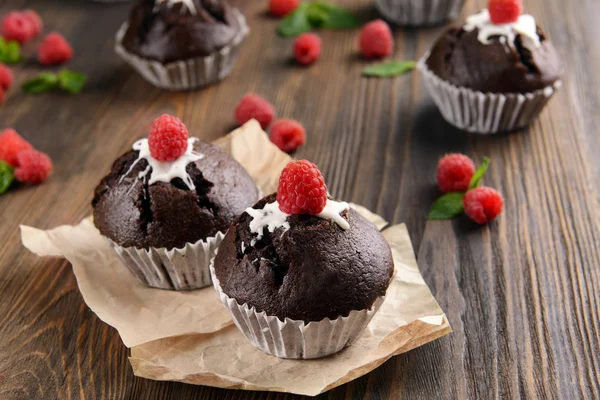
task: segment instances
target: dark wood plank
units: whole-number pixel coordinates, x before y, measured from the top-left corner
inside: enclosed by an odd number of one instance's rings
[[[233,128],[231,114],[237,100],[248,91],[255,91],[276,103],[279,115],[303,121],[310,138],[296,156],[316,161],[325,172],[332,194],[364,205],[394,222],[407,222],[423,273],[455,329],[452,335],[395,358],[368,375],[318,397],[326,399],[437,398],[600,398],[600,231],[599,227],[600,129],[600,47],[596,40],[600,6],[596,0],[581,0],[572,8],[557,0],[527,0],[525,5],[547,30],[566,62],[565,86],[536,123],[523,133],[490,137],[468,135],[451,128],[436,111],[417,73],[393,80],[360,79],[360,71],[366,63],[356,56],[357,31],[321,32],[326,52],[313,68],[299,68],[289,61],[291,41],[274,35],[276,21],[264,14],[264,1],[235,1],[248,17],[252,30],[232,77],[200,92],[167,93],[149,86],[112,53],[112,36],[127,14],[128,5],[103,5],[82,0],[44,1],[0,0],[0,16],[12,8],[31,7],[41,12],[49,29],[60,31],[71,40],[77,54],[70,67],[90,75],[88,90],[76,97],[60,95],[26,96],[12,89],[0,109],[0,128],[12,126],[53,157],[56,175],[41,187],[19,187],[0,198],[0,399],[88,398],[93,399],[290,399],[298,396],[277,393],[233,391],[168,382],[156,382],[133,377],[126,351],[115,330],[100,321],[83,303],[69,264],[59,259],[38,259],[20,246],[19,223],[45,228],[78,221],[90,212],[91,192],[114,158],[147,130],[153,118],[164,111],[179,115],[194,134],[211,141]],[[494,162],[485,182],[503,191],[507,209],[498,221],[480,229],[462,218],[452,222],[425,222],[428,208],[437,195],[433,179],[437,158],[449,151],[464,151],[478,160],[488,154]],[[412,59],[420,57],[444,27],[425,29],[396,29],[396,59]],[[349,0],[342,3],[369,19],[377,17],[369,0]],[[15,69],[18,85],[41,69],[32,60]],[[484,7],[485,0],[467,2],[463,15]],[[35,54],[35,45],[26,46],[27,55]]]

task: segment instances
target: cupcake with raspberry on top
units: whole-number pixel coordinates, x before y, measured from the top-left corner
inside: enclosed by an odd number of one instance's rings
[[[328,195],[323,176],[314,164],[303,160],[290,162],[282,172],[277,192],[262,199],[234,221],[219,248],[211,269],[214,286],[238,327],[253,345],[268,353],[279,357],[308,359],[322,357],[338,352],[355,341],[382,304],[393,273],[393,261],[390,248],[376,226],[361,216],[346,203],[333,200]]]
[[[110,244],[125,265],[140,282],[152,287],[176,290],[198,289],[210,285],[209,263],[231,222],[249,206],[260,198],[259,190],[245,169],[220,148],[189,137],[187,129],[179,119],[165,114],[155,121],[147,139],[138,140],[130,150],[115,161],[110,172],[96,188],[93,201],[95,225]]]
[[[116,35],[115,51],[150,83],[160,88],[171,90],[187,90],[196,89],[220,81],[229,75],[236,60],[238,51],[249,30],[244,17],[239,10],[230,6],[226,1],[218,0],[137,0],[130,12],[129,20],[125,22]]]
[[[532,15],[522,14],[521,0],[489,0],[488,9],[467,18],[464,26],[451,28],[443,34],[418,64],[430,93],[445,119],[454,126],[467,131],[485,134],[517,130],[525,127],[535,119],[561,84],[562,65],[555,49]]]

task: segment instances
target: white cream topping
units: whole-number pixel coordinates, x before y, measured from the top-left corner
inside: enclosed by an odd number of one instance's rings
[[[278,202],[276,201],[265,205],[263,209],[255,209],[250,207],[245,210],[252,218],[249,226],[252,233],[257,235],[251,242],[251,246],[255,245],[257,241],[261,240],[264,235],[265,226],[271,234],[278,228],[283,228],[285,232],[290,229],[290,225],[287,219],[290,214],[285,213],[280,210]],[[344,230],[350,229],[349,222],[341,216],[341,213],[349,210],[349,205],[345,202],[338,202],[328,199],[325,207],[322,212],[316,215],[317,217],[331,220],[336,223]]]
[[[183,11],[186,7],[189,10],[192,15],[196,15],[197,11],[193,0],[155,0],[155,7],[157,7],[161,4],[166,2],[168,7],[170,7],[178,3],[182,3],[183,6],[181,10]]]
[[[527,37],[532,40],[535,46],[538,47],[541,45],[539,36],[537,34],[537,28],[535,18],[528,14],[521,15],[516,22],[505,24],[493,24],[490,18],[489,11],[486,9],[480,13],[470,16],[466,20],[466,24],[462,27],[467,31],[471,31],[478,27],[478,40],[482,43],[487,45],[491,43],[490,38],[494,36],[498,36],[507,38],[510,46],[514,46],[514,41],[517,34]]]
[[[146,179],[149,173],[148,185],[158,182],[164,182],[168,183],[175,178],[181,178],[190,190],[195,190],[195,185],[186,170],[187,165],[200,159],[205,158],[203,154],[195,152],[193,148],[194,143],[199,140],[196,138],[189,138],[186,152],[173,162],[164,162],[157,160],[151,155],[148,143],[148,139],[141,139],[133,144],[133,149],[139,152],[138,158],[131,166],[125,175],[121,176],[121,181],[129,174],[140,160],[145,159],[149,166],[143,171],[138,174],[138,179]]]

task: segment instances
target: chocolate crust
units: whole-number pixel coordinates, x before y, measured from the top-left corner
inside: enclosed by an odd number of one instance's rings
[[[559,57],[551,41],[547,39],[541,28],[537,27],[537,32],[542,46],[536,47],[530,39],[521,35],[516,36],[514,46],[501,43],[499,35],[491,38],[492,44],[483,44],[477,39],[479,29],[475,28],[471,31],[467,31],[460,27],[453,27],[443,34],[434,45],[426,62],[428,68],[442,79],[458,87],[464,87],[486,93],[525,93],[543,89],[559,80],[562,73],[562,69]]]
[[[206,57],[218,51],[232,42],[241,29],[238,19],[234,15],[233,10],[226,2],[218,0],[192,0],[198,12],[193,16],[180,2],[170,6],[166,2],[156,5],[154,0],[138,0],[130,12],[128,28],[121,42],[125,49],[143,58],[166,63],[198,57]]]
[[[214,236],[219,232],[225,232],[233,220],[258,199],[259,193],[257,186],[244,168],[221,149],[211,144],[197,141],[194,146],[195,151],[202,153],[205,157],[188,165],[187,170],[196,188],[192,192],[178,177],[169,183],[159,182],[149,185],[138,178],[138,174],[146,169],[148,163],[143,159],[124,177],[138,157],[138,152],[131,150],[120,157],[114,162],[111,172],[101,180],[100,184],[96,187],[92,204],[94,208],[94,223],[101,233],[123,247],[150,248],[182,248],[188,243],[193,243]]]
[[[378,298],[385,295],[393,273],[393,261],[390,248],[376,226],[351,209],[343,216],[350,222],[350,229],[344,231],[334,222],[311,215],[292,215],[287,219],[290,224],[290,230],[277,229],[272,233],[266,232],[261,240],[251,247],[251,240],[256,236],[250,232],[249,225],[252,218],[245,212],[234,221],[219,248],[214,264],[215,272],[224,293],[233,298],[240,304],[246,303],[282,320],[286,318],[308,322],[348,315],[351,311],[370,308]],[[275,201],[275,193],[259,201],[253,208],[262,209],[264,205]]]

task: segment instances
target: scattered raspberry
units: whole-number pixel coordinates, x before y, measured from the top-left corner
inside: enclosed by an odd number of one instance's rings
[[[294,56],[297,62],[302,65],[309,65],[315,62],[319,57],[321,53],[321,39],[315,33],[304,33],[297,37],[294,42],[293,48]]]
[[[282,17],[294,11],[300,5],[300,0],[269,0],[269,12],[273,15],[278,17]]]
[[[2,21],[1,28],[0,28],[2,36],[7,40],[14,40],[22,44],[23,43],[29,40],[34,36],[35,28],[32,24],[29,18],[26,17],[23,12],[13,11],[6,15]]]
[[[392,53],[394,46],[394,40],[389,26],[380,18],[365,25],[360,34],[360,51],[365,58],[382,58],[388,56]]]
[[[516,22],[523,11],[522,0],[489,0],[488,9],[490,16],[491,22],[495,24],[504,24]]]
[[[472,160],[468,157],[466,155],[454,153],[455,154],[448,154],[439,161],[437,169],[437,180],[440,190],[445,193],[448,192],[463,192],[467,191],[470,182],[475,172],[475,166]]]
[[[44,65],[54,65],[64,63],[70,60],[73,56],[73,49],[63,36],[58,33],[50,33],[43,40],[38,50],[38,60]]]
[[[14,167],[19,165],[18,162],[18,154],[25,150],[33,149],[33,147],[13,129],[5,129],[0,135],[0,160],[4,161]]]
[[[274,118],[275,114],[275,109],[271,104],[261,97],[250,92],[243,97],[237,106],[234,113],[235,119],[239,125],[242,125],[253,118],[257,120],[263,129],[267,128]]]
[[[466,214],[472,219],[480,225],[493,220],[501,213],[503,209],[504,201],[501,194],[494,189],[487,187],[478,187],[467,192],[463,200],[463,204]]]
[[[23,16],[26,20],[28,20],[31,25],[32,29],[32,37],[34,37],[40,34],[43,30],[43,22],[41,18],[37,12],[29,9],[22,12]]]
[[[306,160],[294,161],[287,164],[282,173],[280,178],[276,197],[280,210],[288,214],[307,214],[316,215],[324,210],[327,200],[327,188],[325,184],[323,176],[316,165]]]
[[[13,80],[13,74],[11,70],[5,65],[1,63],[0,64],[0,89],[5,91],[9,89],[12,84]]]
[[[151,156],[160,161],[174,161],[186,152],[188,145],[188,131],[184,124],[177,118],[164,113],[163,115],[156,119],[153,124],[149,133],[148,140]]]
[[[47,179],[52,173],[52,163],[49,157],[44,153],[32,149],[28,149],[20,152],[17,157],[19,166],[14,170],[15,177],[18,181],[26,183],[35,184],[41,183]]]
[[[299,122],[289,119],[279,119],[274,122],[269,135],[271,141],[284,152],[288,153],[292,152],[305,143],[306,137],[305,129],[303,127]]]

